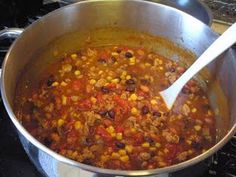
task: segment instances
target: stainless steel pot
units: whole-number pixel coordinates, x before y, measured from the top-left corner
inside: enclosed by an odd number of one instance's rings
[[[91,0],[70,5],[55,11],[45,16],[27,28],[18,38],[11,47],[6,56],[2,67],[1,88],[2,97],[7,111],[17,130],[22,144],[27,153],[40,172],[46,176],[55,177],[59,176],[64,177],[68,176],[72,177],[87,176],[135,176],[154,175],[167,176],[173,172],[186,168],[204,160],[222,147],[236,132],[236,79],[235,74],[236,68],[235,55],[231,49],[225,54],[215,63],[211,64],[208,68],[212,75],[212,80],[208,90],[213,103],[218,107],[216,111],[217,115],[216,119],[218,131],[217,132],[217,142],[215,146],[198,156],[182,163],[163,168],[151,170],[127,171],[103,169],[79,163],[64,157],[52,151],[40,143],[28,133],[17,119],[13,111],[13,104],[16,85],[27,64],[33,60],[32,56],[46,46],[53,40],[67,33],[72,33],[79,30],[89,30],[100,27],[110,26],[133,29],[138,31],[142,31],[153,35],[165,37],[171,40],[177,44],[199,55],[217,38],[217,34],[211,31],[211,29],[196,19],[180,11],[167,6],[145,1],[135,0]],[[222,88],[221,92],[224,96],[219,98],[218,94],[211,93],[212,87],[216,82],[220,84]]]
[[[211,26],[212,22],[212,14],[210,9],[200,0],[162,0],[145,0],[148,1],[158,3],[170,6],[178,9],[189,14],[198,19],[209,26]],[[86,1],[84,0],[60,0],[67,3],[73,3],[82,1]]]

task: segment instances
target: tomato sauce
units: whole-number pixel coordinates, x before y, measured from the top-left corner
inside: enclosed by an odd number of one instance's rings
[[[136,170],[161,168],[185,161],[198,155],[210,148],[215,142],[215,119],[206,94],[196,80],[191,80],[183,89],[171,111],[167,110],[158,92],[166,88],[178,78],[185,70],[180,64],[155,53],[144,49],[125,46],[107,46],[95,48],[87,48],[68,54],[59,61],[46,69],[39,80],[38,86],[29,93],[22,89],[17,89],[15,103],[15,112],[25,128],[42,143],[56,152],[79,162],[103,168],[129,170]]]

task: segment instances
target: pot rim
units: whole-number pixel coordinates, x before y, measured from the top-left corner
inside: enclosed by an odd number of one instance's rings
[[[110,174],[116,175],[135,176],[152,175],[157,174],[168,173],[176,171],[193,165],[205,159],[217,151],[227,143],[230,139],[236,132],[236,123],[232,127],[224,137],[216,144],[205,152],[193,158],[183,162],[170,166],[162,168],[149,170],[116,170],[101,168],[84,164],[70,159],[63,156],[55,152],[48,148],[33,137],[22,125],[18,120],[15,115],[11,107],[6,95],[4,77],[5,79],[5,68],[9,59],[11,52],[17,44],[17,41],[21,38],[23,38],[24,34],[31,30],[31,27],[45,20],[51,16],[55,15],[68,8],[71,8],[78,5],[82,3],[93,3],[101,1],[104,2],[108,0],[91,0],[89,1],[83,1],[72,4],[56,10],[44,16],[26,28],[24,31],[12,45],[8,51],[6,55],[2,66],[1,85],[1,93],[4,105],[7,111],[7,112],[18,131],[31,143],[38,148],[47,154],[59,161],[68,165],[72,165],[72,166],[80,168],[87,171],[109,175]],[[176,11],[182,15],[186,16],[200,25],[204,25],[208,30],[214,33],[208,26],[199,20],[188,14],[172,7],[157,3],[139,0],[111,0],[114,1],[129,1],[139,3],[147,3]]]

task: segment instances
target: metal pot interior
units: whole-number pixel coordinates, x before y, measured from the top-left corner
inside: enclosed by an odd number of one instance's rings
[[[212,32],[208,27],[196,19],[184,13],[166,6],[154,3],[136,0],[132,0],[124,1],[120,0],[110,1],[100,0],[102,1],[90,1],[77,3],[58,10],[42,18],[26,29],[13,45],[6,56],[3,67],[2,82],[2,94],[4,103],[11,118],[19,131],[19,134],[25,138],[34,145],[34,148],[41,149],[50,155],[57,158],[52,152],[32,139],[19,123],[13,113],[13,104],[16,86],[23,76],[23,81],[29,80],[33,82],[37,81],[37,77],[47,65],[52,63],[66,52],[73,51],[84,46],[98,46],[116,44],[121,44],[146,47],[174,60],[180,60],[185,64],[189,64],[198,56],[216,39],[217,35]],[[157,174],[159,173],[175,171],[196,163],[202,160],[217,150],[225,144],[236,131],[236,92],[236,79],[233,74],[236,69],[236,64],[233,55],[233,51],[229,50],[226,54],[222,55],[219,60],[211,64],[197,76],[207,91],[216,114],[217,130],[217,135],[216,139],[218,144],[203,154],[186,162],[162,169],[147,171],[144,173],[135,173],[135,175]],[[119,171],[109,170],[101,173],[110,173],[130,175],[134,175],[133,173]],[[100,169],[87,167],[82,165],[86,170],[100,172]],[[71,165],[80,166],[76,163],[69,161]],[[64,158],[59,160],[63,162]]]

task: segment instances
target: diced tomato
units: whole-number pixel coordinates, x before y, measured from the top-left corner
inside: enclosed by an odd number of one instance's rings
[[[116,84],[114,83],[110,83],[106,86],[110,89],[115,89],[116,88]]]
[[[178,148],[176,144],[166,144],[166,147],[169,151],[168,155],[166,156],[167,160],[171,160],[175,158],[178,152]]]
[[[139,94],[137,95],[145,98],[147,98],[149,96],[148,93],[142,92],[144,91],[139,90],[137,94]]]
[[[100,58],[101,58],[107,61],[107,60],[109,57],[108,53],[106,52],[101,52],[100,54]]]
[[[77,106],[81,109],[90,109],[92,106],[92,104],[90,100],[88,99],[84,99],[86,100],[81,101],[79,105]]]
[[[125,113],[127,110],[125,109],[129,108],[129,103],[125,100],[116,95],[113,97],[113,98],[116,103],[123,108],[124,108]]]
[[[116,132],[119,133],[123,133],[124,131],[124,127],[120,126],[117,126],[116,128]]]
[[[103,94],[100,92],[98,92],[96,96],[97,100],[98,103],[102,103],[103,99]]]
[[[104,119],[103,122],[105,126],[110,127],[108,126],[112,125],[112,121],[108,119]]]
[[[80,90],[83,83],[81,81],[83,80],[79,79],[78,80],[74,80],[72,83],[72,88],[75,90]]]
[[[144,138],[142,134],[140,133],[136,133],[133,137],[136,145],[138,145],[142,143]]]
[[[107,142],[111,141],[112,139],[111,135],[106,131],[106,129],[100,126],[98,126],[96,130],[96,133],[99,135]]]

